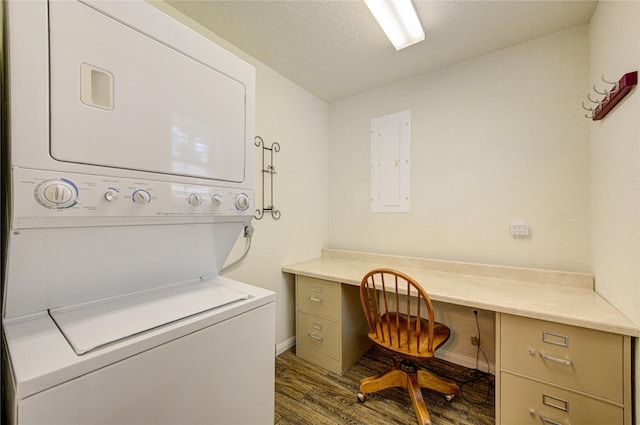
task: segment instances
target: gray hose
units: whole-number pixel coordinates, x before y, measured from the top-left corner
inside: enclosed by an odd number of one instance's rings
[[[251,245],[252,237],[254,230],[251,224],[249,224],[244,227],[244,237],[248,239],[245,249],[242,255],[238,259],[220,269],[220,273],[223,273],[237,266],[241,262],[242,262],[249,252]]]

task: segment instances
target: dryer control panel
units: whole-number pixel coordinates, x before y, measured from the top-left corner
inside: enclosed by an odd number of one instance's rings
[[[212,186],[67,173],[15,168],[13,174],[14,211],[12,228],[57,227],[96,225],[114,225],[220,221],[224,219],[233,221],[250,219],[254,212],[254,190]]]

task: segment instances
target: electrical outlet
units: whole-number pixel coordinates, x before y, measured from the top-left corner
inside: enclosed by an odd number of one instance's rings
[[[471,336],[471,345],[477,346],[478,344],[479,346],[479,342],[478,337],[474,336]]]
[[[527,236],[529,235],[529,231],[528,224],[526,220],[514,220],[511,224],[511,235],[514,236]]]

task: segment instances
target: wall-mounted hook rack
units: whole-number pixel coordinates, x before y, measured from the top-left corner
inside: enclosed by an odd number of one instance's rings
[[[604,83],[612,85],[611,89],[599,91],[594,84],[593,89],[597,94],[605,96],[602,100],[597,100],[591,99],[590,92],[587,97],[589,101],[596,105],[592,108],[585,106],[584,101],[581,107],[590,112],[584,116],[595,121],[603,119],[637,84],[637,71],[633,71],[622,76],[619,81],[615,82],[607,81],[604,76],[604,74],[601,75],[601,79]]]
[[[280,145],[276,142],[272,143],[270,147],[267,148],[263,140],[260,136],[256,136],[254,140],[255,146],[261,148],[262,152],[262,209],[256,209],[254,217],[259,220],[263,217],[265,212],[270,211],[273,219],[278,220],[281,216],[281,212],[274,207],[273,196],[273,179],[276,172],[274,165],[274,152],[280,152]],[[265,206],[265,202],[267,198],[266,187],[266,180],[269,179],[269,194],[270,204]],[[268,162],[266,162],[267,158],[264,151],[269,151]]]

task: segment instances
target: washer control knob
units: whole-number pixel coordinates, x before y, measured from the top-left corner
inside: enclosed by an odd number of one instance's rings
[[[214,206],[220,206],[222,203],[222,196],[218,194],[214,194],[212,197],[212,202]]]
[[[149,192],[143,189],[139,189],[139,190],[134,191],[132,197],[133,202],[139,204],[146,204],[150,203],[151,200],[151,196]]]
[[[55,209],[62,209],[71,207],[76,204],[76,202],[78,195],[78,189],[71,181],[64,179],[57,180],[50,180],[42,182],[37,186],[34,194],[37,201],[46,208]]]
[[[235,199],[235,205],[236,209],[240,211],[244,211],[248,209],[249,205],[250,202],[248,196],[244,193],[240,193],[242,194],[237,195]]]
[[[104,194],[104,199],[110,202],[113,202],[118,200],[119,195],[118,191],[113,189],[108,189]]]
[[[203,200],[202,196],[200,194],[196,193],[191,193],[187,198],[188,204],[192,206],[198,206],[202,204]]]

